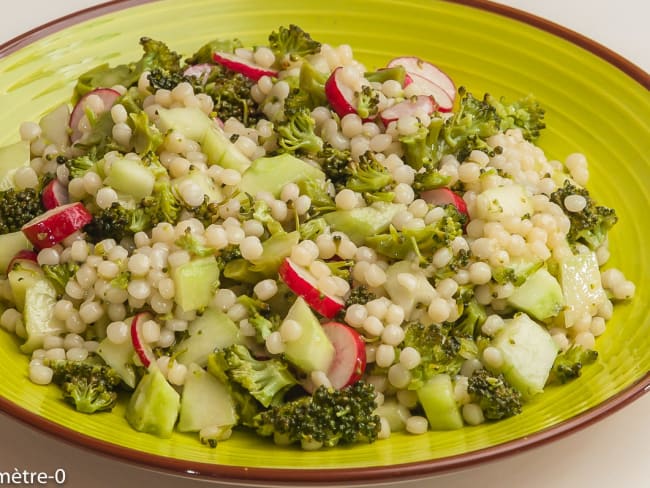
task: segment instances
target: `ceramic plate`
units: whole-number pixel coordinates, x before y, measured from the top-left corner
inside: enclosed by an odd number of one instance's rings
[[[264,42],[270,30],[296,22],[318,40],[333,44],[348,43],[367,67],[379,67],[396,55],[415,55],[434,61],[458,83],[476,93],[484,91],[513,98],[533,92],[547,109],[548,128],[539,142],[549,158],[562,159],[572,152],[585,152],[591,164],[591,191],[599,201],[615,207],[621,219],[611,234],[611,265],[619,267],[638,285],[635,300],[617,308],[605,334],[597,340],[601,359],[571,385],[549,389],[518,416],[505,421],[451,432],[433,432],[419,436],[394,434],[388,441],[313,452],[282,448],[241,432],[212,450],[200,444],[194,435],[175,434],[169,441],[133,431],[123,418],[123,406],[111,413],[89,416],[77,413],[61,402],[57,389],[34,386],[27,377],[27,358],[19,353],[15,339],[0,332],[3,359],[0,363],[0,408],[19,419],[73,443],[144,466],[213,479],[264,483],[324,481],[333,482],[368,482],[426,475],[469,466],[554,439],[605,416],[640,395],[650,384],[650,318],[645,305],[650,302],[650,256],[650,227],[646,226],[650,194],[650,76],[612,52],[562,28],[517,11],[484,2],[457,2],[402,0],[284,0],[280,3],[257,0],[166,0],[155,2],[131,1],[111,2],[52,23],[0,47],[0,107],[0,145],[17,141],[19,121],[38,119],[43,113],[70,97],[75,76],[104,61],[115,64],[140,58],[139,37],[144,35],[166,41],[174,49],[187,55],[210,38],[239,37],[246,46]]]

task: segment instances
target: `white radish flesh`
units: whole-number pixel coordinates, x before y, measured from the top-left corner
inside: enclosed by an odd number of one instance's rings
[[[446,91],[436,84],[427,79],[416,74],[410,73],[411,78],[413,79],[412,83],[408,87],[410,92],[415,95],[423,95],[432,96],[438,105],[438,110],[441,112],[450,112],[453,108],[453,98],[448,95]]]
[[[427,79],[433,83],[441,87],[453,101],[456,94],[456,89],[455,85],[449,76],[439,68],[431,63],[414,56],[399,57],[392,60],[388,63],[387,67],[403,66],[408,73],[417,75]]]
[[[357,114],[357,110],[354,103],[354,90],[343,82],[341,78],[342,67],[337,67],[330,75],[325,84],[325,92],[328,102],[337,114],[341,117],[350,114]]]
[[[119,97],[121,96],[119,92],[110,88],[97,88],[84,95],[76,104],[70,116],[69,125],[72,132],[71,135],[71,140],[73,143],[79,140],[83,135],[78,126],[80,121],[85,114],[86,102],[89,96],[94,95],[99,97],[103,103],[103,109],[102,113],[110,109]]]
[[[406,116],[431,115],[436,111],[437,107],[435,100],[432,96],[420,95],[410,99],[408,99],[398,103],[384,110],[380,113],[380,117],[386,127],[391,122]]]
[[[335,389],[340,389],[355,383],[361,378],[365,370],[366,364],[366,359],[365,344],[360,334],[348,326],[338,322],[330,322],[322,325],[323,329],[334,347],[335,351],[335,355],[332,363],[326,375]]]
[[[45,209],[49,210],[62,205],[69,203],[69,197],[67,188],[57,179],[53,179],[44,187],[42,195],[42,202]]]

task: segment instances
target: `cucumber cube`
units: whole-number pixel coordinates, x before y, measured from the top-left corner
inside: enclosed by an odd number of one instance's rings
[[[166,438],[171,437],[178,415],[180,407],[180,395],[168,382],[160,370],[156,367],[152,367],[139,382],[128,403],[125,415],[127,421],[135,430]]]
[[[184,311],[199,310],[208,306],[213,296],[216,289],[219,285],[219,266],[214,256],[208,256],[208,257],[195,259],[176,267],[171,272],[175,287],[175,301]]]
[[[440,374],[433,377],[424,384],[421,388],[417,390],[417,397],[425,412],[429,425],[432,430],[453,430],[463,428],[463,420],[458,406],[455,400],[453,384],[449,375],[445,374]]]
[[[532,317],[541,321],[557,316],[564,306],[564,298],[561,286],[557,280],[544,268],[540,268],[527,279],[521,286],[517,287],[507,300],[508,304],[519,310],[527,313]]]

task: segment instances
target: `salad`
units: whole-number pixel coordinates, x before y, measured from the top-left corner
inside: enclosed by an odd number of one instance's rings
[[[550,385],[570,382],[599,357],[595,347],[617,302],[633,298],[635,287],[620,270],[608,266],[608,233],[619,219],[613,209],[596,203],[587,189],[589,170],[585,155],[570,153],[564,161],[548,160],[537,142],[545,127],[543,106],[531,95],[512,102],[489,94],[476,95],[430,62],[413,56],[396,57],[379,68],[364,67],[348,45],[334,46],[317,41],[295,24],[272,31],[266,44],[247,48],[237,39],[213,40],[186,58],[159,40],[141,38],[142,57],[124,65],[101,65],[79,76],[71,99],[35,122],[22,123],[19,142],[0,149],[0,326],[20,339],[20,350],[30,357],[28,375],[33,383],[60,388],[61,398],[82,414],[106,415],[120,400],[126,404],[125,420],[137,431],[165,438],[176,432],[192,433],[210,447],[246,429],[283,445],[295,444],[309,450],[388,438],[393,433],[460,429],[521,414],[526,404]]]

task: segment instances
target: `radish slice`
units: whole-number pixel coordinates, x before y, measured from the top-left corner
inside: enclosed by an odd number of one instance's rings
[[[417,57],[412,56],[408,57],[399,57],[391,60],[386,67],[403,66],[409,74],[414,74],[427,79],[433,83],[441,87],[453,101],[456,95],[456,87],[450,77],[436,66]]]
[[[7,267],[6,271],[7,275],[16,265],[20,264],[28,267],[41,270],[38,264],[38,256],[36,252],[29,250],[24,249],[18,252],[14,256],[10,261]]]
[[[27,238],[36,248],[41,249],[51,247],[60,242],[92,221],[92,215],[84,206],[81,202],[76,202],[56,207],[33,219],[22,227],[22,231]]]
[[[279,274],[281,278],[294,293],[302,297],[312,308],[323,316],[328,318],[332,318],[338,314],[344,307],[344,301],[341,297],[328,295],[319,290],[316,285],[317,281],[315,277],[306,269],[296,264],[289,258],[285,258],[279,269]]]
[[[354,92],[352,88],[343,83],[341,79],[342,67],[337,67],[330,75],[325,84],[325,93],[328,101],[336,113],[341,117],[343,117],[348,114],[356,114],[357,110],[354,104]]]
[[[465,215],[469,218],[469,216],[466,203],[462,197],[447,187],[443,187],[425,191],[420,194],[420,197],[427,202],[436,205],[444,205],[451,204],[455,206],[459,212]]]
[[[131,339],[135,352],[145,368],[148,368],[152,362],[155,362],[155,356],[150,346],[142,339],[142,325],[147,321],[152,319],[151,314],[143,312],[144,313],[139,313],[132,319],[130,329]]]
[[[425,114],[430,115],[436,111],[437,107],[436,101],[432,96],[422,95],[415,96],[416,97],[402,101],[384,110],[380,113],[380,117],[386,127],[391,122],[399,119],[405,116],[416,116]]]
[[[365,370],[366,364],[366,355],[365,344],[360,334],[349,326],[338,322],[330,322],[322,325],[324,331],[331,342],[335,349],[335,355],[332,364],[327,373],[328,378],[335,389],[340,389],[356,382],[361,378]]]
[[[71,136],[71,140],[73,143],[77,141],[82,137],[82,133],[78,127],[80,121],[85,114],[86,103],[89,96],[94,95],[99,97],[103,103],[104,109],[97,113],[102,113],[110,109],[118,98],[122,95],[117,91],[109,88],[97,88],[84,95],[76,104],[70,116],[69,122],[69,126],[72,131]]]
[[[441,112],[450,112],[453,107],[453,99],[439,86],[429,80],[411,72],[412,82],[408,87],[407,93],[411,95],[421,95],[432,96],[438,105],[438,110]]]
[[[239,73],[257,82],[262,76],[277,77],[278,73],[277,71],[269,68],[265,68],[254,64],[247,60],[231,53],[219,52],[215,52],[213,55],[213,60],[217,63],[231,70]]]
[[[403,84],[403,88],[405,88],[410,85],[413,81],[413,78],[409,75],[408,71],[405,75],[405,76]]]
[[[203,83],[205,83],[212,70],[214,66],[208,63],[203,63],[190,66],[184,70],[183,75],[186,77],[193,77],[199,79]]]
[[[69,203],[69,196],[67,188],[57,179],[53,179],[44,188],[41,196],[43,205],[46,210],[49,210],[62,205]]]

